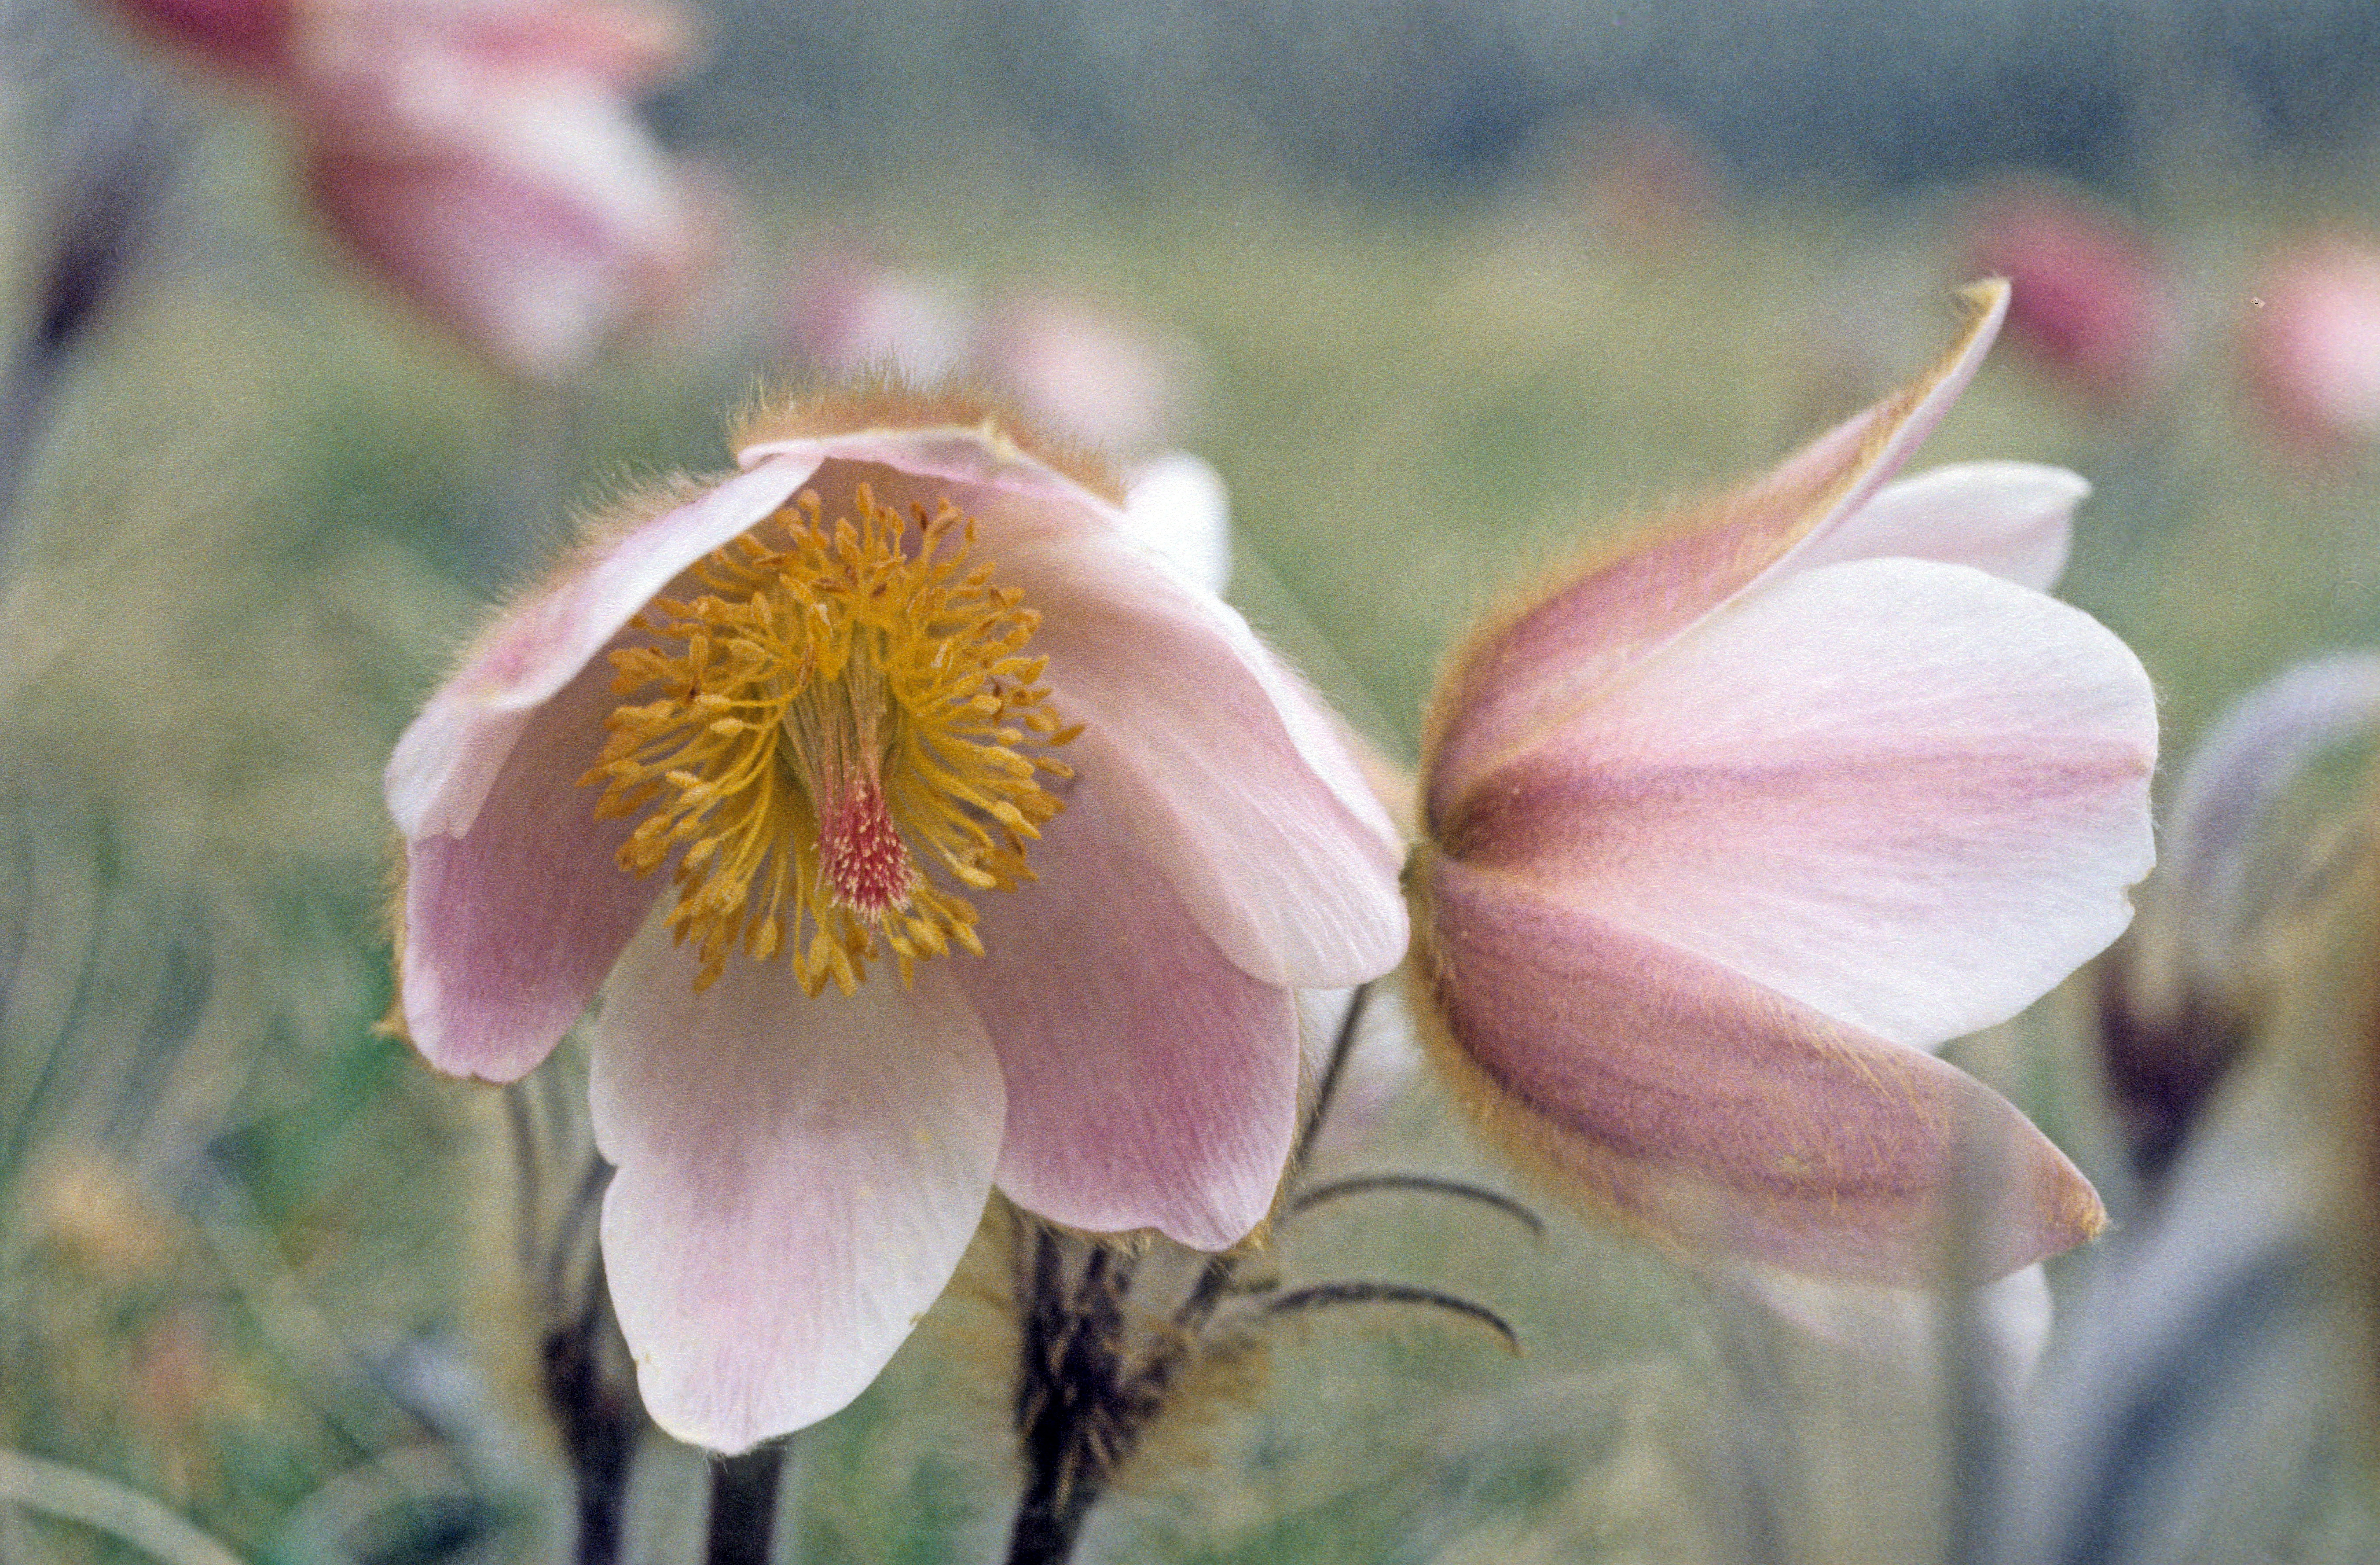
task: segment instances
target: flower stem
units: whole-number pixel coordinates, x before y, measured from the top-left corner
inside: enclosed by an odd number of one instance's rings
[[[1014,1230],[1014,1283],[1019,1322],[1018,1379],[1014,1414],[1026,1478],[1011,1530],[1007,1565],[1061,1565],[1071,1557],[1090,1510],[1138,1448],[1185,1371],[1207,1350],[1203,1334],[1232,1290],[1242,1256],[1236,1251],[1208,1256],[1165,1329],[1136,1339],[1125,1304],[1137,1266],[1133,1256],[1093,1241],[1085,1244],[1019,1215]],[[1356,989],[1290,1155],[1290,1176],[1294,1179],[1308,1159],[1354,1049],[1369,986]],[[1346,1297],[1413,1302],[1427,1292],[1364,1283]],[[1424,1302],[1474,1316],[1509,1337],[1501,1319],[1465,1303],[1429,1292]],[[1343,1301],[1327,1289],[1292,1297],[1293,1310]],[[1080,1270],[1070,1277],[1069,1256],[1081,1254]]]
[[[505,1092],[515,1176],[518,1259],[526,1277],[534,1281],[541,1330],[542,1389],[571,1470],[577,1505],[576,1565],[615,1565],[622,1552],[625,1498],[645,1416],[611,1309],[600,1248],[579,1243],[611,1174],[609,1166],[590,1152],[558,1217],[549,1215],[547,1167],[558,1134],[540,1134],[529,1087],[517,1083]]]
[[[1358,1037],[1372,988],[1368,983],[1354,988],[1333,1042],[1331,1050],[1296,1141],[1290,1166],[1293,1177],[1303,1171],[1316,1144]]]
[[[1136,1368],[1127,1361],[1125,1301],[1136,1263],[1095,1243],[1087,1248],[1076,1283],[1067,1286],[1067,1242],[1049,1228],[1032,1224],[1029,1258],[1022,1222],[1017,1231],[1020,1352],[1015,1418],[1027,1478],[1010,1533],[1009,1565],[1058,1565],[1069,1558],[1089,1511],[1160,1411],[1182,1360],[1178,1343],[1160,1349]]]
[[[769,1565],[784,1448],[776,1444],[720,1460],[711,1469],[711,1500],[705,1558],[706,1565]]]
[[[569,1458],[577,1491],[578,1531],[576,1554],[577,1565],[613,1565],[621,1554],[623,1505],[642,1413],[631,1389],[625,1391],[605,1363],[606,1335],[600,1307],[578,1319],[548,1330],[542,1345],[545,1390]]]
[[[1101,1491],[1099,1481],[1087,1481],[1080,1469],[1080,1450],[1075,1449],[1031,1453],[1048,1458],[1034,1463],[1031,1484],[1023,1498],[1013,1524],[1008,1557],[1009,1565],[1059,1565],[1070,1557],[1084,1520]]]
[[[70,355],[114,296],[122,278],[149,240],[162,200],[179,166],[187,136],[157,90],[128,76],[104,84],[96,101],[86,106],[58,160],[46,262],[40,269],[32,329],[0,371],[0,540],[8,538],[13,512]]]

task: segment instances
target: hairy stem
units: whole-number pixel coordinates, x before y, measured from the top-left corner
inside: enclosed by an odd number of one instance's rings
[[[1074,1286],[1067,1286],[1066,1242],[1050,1229],[1033,1223],[1028,1243],[1021,1219],[1016,1241],[1020,1346],[1015,1419],[1026,1479],[1011,1531],[1009,1565],[1057,1565],[1070,1557],[1089,1511],[1160,1410],[1182,1354],[1176,1346],[1161,1350],[1136,1370],[1127,1364],[1125,1301],[1136,1263],[1099,1244],[1091,1245]]]
[[[1293,1175],[1304,1169],[1317,1141],[1359,1036],[1361,1024],[1372,991],[1370,983],[1355,987],[1332,1044],[1331,1051],[1316,1090],[1315,1098],[1302,1124],[1290,1164]]]
[[[1240,1257],[1232,1251],[1208,1257],[1164,1331],[1135,1353],[1129,1344],[1125,1300],[1133,1283],[1134,1261],[1094,1242],[1069,1286],[1066,1241],[1052,1230],[1019,1216],[1013,1231],[1019,1352],[1014,1418],[1026,1478],[1011,1531],[1008,1565],[1060,1565],[1071,1556],[1088,1513],[1160,1413],[1183,1373],[1198,1353],[1202,1334],[1232,1290]],[[1288,1166],[1293,1177],[1305,1165],[1334,1098],[1359,1033],[1370,987],[1355,989],[1309,1106],[1298,1127]],[[1426,1303],[1472,1315],[1509,1336],[1509,1328],[1486,1311],[1436,1295],[1367,1286],[1364,1298]],[[1317,1307],[1326,1300],[1297,1297],[1292,1309]]]

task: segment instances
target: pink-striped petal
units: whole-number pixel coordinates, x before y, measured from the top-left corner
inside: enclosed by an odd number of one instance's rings
[[[1791,558],[1791,568],[1799,572],[1854,559],[1902,556],[1969,564],[2037,590],[2048,590],[2061,575],[2070,549],[2072,513],[2090,491],[2088,481],[2063,468],[2022,462],[1993,461],[1949,465],[1888,485],[1823,537],[1814,539]]]
[[[1434,698],[1425,750],[1426,819],[1432,827],[1484,777],[1567,722],[1608,684],[1767,573],[1782,568],[1794,551],[1856,515],[1939,420],[1977,369],[2007,309],[2006,285],[1987,283],[1967,292],[1967,325],[1946,356],[1909,385],[1813,442],[1746,488],[1661,523],[1651,540],[1629,540],[1617,552],[1593,555],[1585,565],[1511,613],[1491,620],[1458,651]]]
[[[600,1233],[610,1289],[647,1408],[664,1429],[693,1445],[733,1453],[837,1412],[872,1380],[949,1280],[978,1224],[1002,1143],[1003,1093],[997,1061],[944,964],[922,964],[911,989],[880,976],[852,995],[803,996],[790,963],[732,962],[710,989],[693,991],[698,964],[655,922],[624,955],[597,1022],[590,1098],[598,1146],[618,1169],[605,1200]]]
[[[1152,1227],[1196,1249],[1222,1250],[1244,1237],[1268,1212],[1289,1152],[1298,1109],[1299,1044],[1291,992],[1250,977],[1223,956],[1095,786],[1080,786],[1032,853],[1038,881],[1014,893],[978,896],[986,960],[960,959],[955,970],[1001,1056],[1010,1111],[998,1183],[1020,1205],[1067,1226],[1104,1232]]]
[[[398,829],[409,839],[467,832],[524,726],[524,714],[552,698],[611,643],[630,618],[687,566],[766,517],[807,482],[816,467],[791,459],[747,471],[705,491],[699,497],[625,531],[545,588],[513,606],[401,736],[384,774],[385,797]]]
[[[1514,878],[1430,855],[1417,869],[1424,933],[1415,969],[1458,1088],[1518,1156],[1570,1194],[1694,1247],[1817,1275],[1905,1287],[1935,1280],[1949,1186],[1965,1147],[1990,1147],[2005,1171],[2008,1219],[1982,1240],[1984,1273],[1997,1277],[2090,1237],[2105,1220],[2095,1194],[2067,1159],[2007,1102],[1953,1067],[1845,1025],[1706,959],[1563,903]]]
[[[1003,573],[1044,615],[1032,649],[1049,656],[1048,680],[1060,712],[1086,727],[1066,753],[1229,959],[1251,977],[1271,984],[1326,988],[1362,982],[1392,967],[1402,952],[1407,925],[1394,880],[1402,855],[1394,831],[1321,707],[1223,603],[1188,589],[1111,534],[1009,552]]]
[[[1770,470],[1760,482],[1793,491],[1851,463],[1860,476],[1822,524],[1804,536],[1816,537],[1854,512],[1890,478],[1942,420],[1978,370],[2007,317],[2011,292],[2005,279],[1992,278],[1963,288],[1958,301],[1967,315],[1960,334],[1939,360],[1909,384],[1814,440]]]
[[[511,715],[518,731],[466,831],[415,836],[407,843],[400,996],[408,1036],[426,1060],[442,1071],[500,1082],[516,1080],[541,1061],[579,1015],[656,895],[655,884],[621,871],[613,858],[635,821],[596,819],[597,791],[575,786],[601,749],[602,716],[613,707],[608,667],[596,663],[534,711]]]
[[[1855,562],[1793,576],[1715,614],[1608,692],[1590,715],[1486,782],[1458,808],[1442,839],[1454,857],[1526,876],[1573,906],[1700,956],[1835,1018],[1901,1043],[1925,1047],[2011,1015],[2116,937],[2131,916],[2123,889],[2145,874],[2153,859],[2145,792],[2155,752],[2154,698],[2137,658],[2079,610],[1965,567],[1897,559]]]

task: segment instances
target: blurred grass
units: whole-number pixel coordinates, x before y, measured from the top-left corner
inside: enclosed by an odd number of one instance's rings
[[[1232,482],[1248,613],[1393,747],[1409,756],[1436,659],[1498,586],[1633,510],[1732,480],[1925,361],[1942,337],[1955,271],[1939,200],[1891,210],[1819,195],[1717,208],[1688,232],[1627,242],[1559,184],[1437,207],[1318,203],[1244,169],[1144,188],[1087,187],[993,161],[788,196],[753,217],[744,303],[694,350],[626,355],[565,402],[540,402],[492,381],[352,276],[288,209],[272,141],[236,123],[206,145],[198,229],[125,300],[80,367],[29,495],[0,622],[0,1442],[115,1476],[163,1498],[249,1559],[524,1558],[551,1544],[529,1494],[558,1480],[516,1370],[480,1358],[480,1436],[514,1454],[384,1501],[420,1525],[368,1531],[321,1499],[344,1474],[459,1437],[398,1371],[408,1353],[502,1337],[509,1323],[483,1095],[434,1078],[370,1026],[386,1007],[381,758],[482,608],[557,535],[562,510],[624,468],[720,466],[719,413],[781,365],[759,347],[774,278],[807,244],[854,230],[993,287],[1054,287],[1125,306],[1196,341],[1211,371],[1194,443]],[[1538,1245],[1470,1211],[1377,1195],[1318,1213],[1282,1244],[1296,1280],[1376,1275],[1473,1292],[1519,1328],[1529,1356],[1514,1363],[1481,1333],[1372,1308],[1282,1330],[1263,1384],[1224,1395],[1183,1439],[1213,1465],[1150,1460],[1095,1524],[1095,1552],[1186,1560],[1658,1559],[1918,1558],[1938,1542],[1938,1438],[1922,1371],[1801,1341],[1664,1258],[1567,1218]],[[2156,677],[2175,755],[2233,693],[2305,652],[2380,640],[2380,541],[2371,459],[2310,470],[2262,439],[2228,358],[2251,266],[2268,239],[2358,200],[2344,171],[2336,188],[2178,176],[2155,214],[2204,326],[2180,393],[2125,419],[2093,416],[2004,348],[1925,455],[2058,460],[2095,479],[2066,594],[2123,632]],[[853,1409],[795,1440],[788,1529],[803,1559],[987,1558],[1008,1504],[994,1332],[959,1298]],[[1969,1055],[2054,1127],[2089,1124],[2069,1013],[2049,1009]],[[1420,1086],[1374,1133],[1359,1161],[1509,1183]],[[685,1558],[699,1464],[657,1446],[641,1480],[651,1558]],[[17,1511],[0,1539],[8,1559],[115,1560],[129,1552]],[[503,1505],[457,1510],[438,1483]]]

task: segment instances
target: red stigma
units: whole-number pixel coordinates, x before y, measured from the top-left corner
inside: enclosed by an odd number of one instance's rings
[[[908,852],[894,826],[880,786],[869,780],[854,780],[821,811],[820,846],[822,872],[836,899],[867,919],[876,919],[907,905],[915,876]]]

